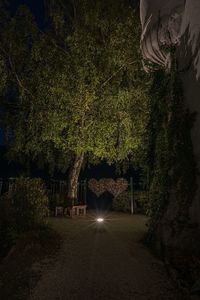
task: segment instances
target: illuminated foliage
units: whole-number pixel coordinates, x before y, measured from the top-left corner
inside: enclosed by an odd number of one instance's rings
[[[12,151],[13,156],[28,157],[33,160],[46,162],[52,166],[55,165],[60,168],[68,166],[70,160],[81,155],[80,168],[84,157],[104,159],[111,163],[119,163],[134,156],[143,148],[145,137],[145,130],[149,113],[147,92],[148,86],[148,81],[142,70],[139,47],[140,31],[139,21],[134,11],[126,1],[97,1],[93,2],[86,0],[82,1],[75,1],[66,8],[61,0],[49,6],[49,25],[43,32],[37,28],[28,10],[24,7],[20,8],[15,17],[8,19],[9,34],[5,40],[4,56],[10,64],[10,73],[13,85],[17,86],[18,100],[15,107],[15,115],[13,127],[15,135]],[[13,40],[11,47],[9,41]]]
[[[32,51],[37,65],[36,75],[38,100],[43,102],[44,112],[44,117],[40,117],[38,126],[41,130],[40,135],[41,140],[52,143],[63,152],[79,154],[83,152],[102,159],[107,159],[110,163],[123,160],[140,147],[148,115],[148,99],[145,93],[146,88],[143,82],[139,51],[139,23],[132,9],[120,1],[112,2],[98,1],[91,5],[91,1],[78,1],[74,3],[72,19],[71,23],[56,6],[51,8],[52,16],[52,28],[43,35]]]

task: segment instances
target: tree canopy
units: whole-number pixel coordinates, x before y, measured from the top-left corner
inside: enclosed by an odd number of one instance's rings
[[[71,159],[82,153],[87,154],[90,159],[104,159],[111,163],[124,161],[138,152],[144,146],[145,130],[148,119],[148,98],[146,92],[148,88],[142,69],[139,49],[140,27],[138,18],[128,2],[119,0],[115,1],[75,1],[65,9],[61,0],[49,6],[49,25],[41,32],[27,8],[21,6],[15,16],[6,19],[4,26],[0,32],[3,43],[1,54],[9,67],[9,79],[16,88],[14,105],[15,115],[11,109],[7,112],[12,114],[14,137],[11,149],[14,156],[18,155],[36,160],[41,160],[57,166],[67,166]]]

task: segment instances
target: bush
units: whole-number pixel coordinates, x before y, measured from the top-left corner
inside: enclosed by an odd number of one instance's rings
[[[24,231],[33,229],[47,225],[47,217],[49,214],[48,203],[48,199],[44,185],[41,179],[34,178],[36,179],[25,178],[21,177],[16,180],[14,191],[11,194],[11,196],[16,215],[16,223],[19,230]]]
[[[119,211],[126,212],[130,212],[131,210],[131,193],[130,191],[126,191],[114,198],[112,206],[114,210]],[[135,212],[139,213],[143,213],[146,214],[148,201],[148,196],[146,191],[134,191],[134,208]]]
[[[136,208],[137,212],[147,214],[148,206],[148,192],[146,191],[138,191],[134,192],[134,199],[136,204]]]
[[[8,223],[14,223],[17,230],[21,232],[34,229],[45,226],[47,222],[47,216],[49,215],[48,204],[48,198],[43,184],[41,179],[36,179],[24,178],[22,177],[17,179],[15,183],[14,188],[11,193],[4,194],[1,201],[3,206],[3,210],[7,211],[5,215],[4,220],[6,217]]]
[[[130,191],[126,191],[122,193],[114,198],[113,201],[112,208],[117,211],[128,212],[132,211],[131,210],[131,205],[130,201],[131,197]]]
[[[56,206],[65,206],[66,204],[66,194],[55,193],[54,195],[50,195],[49,198],[49,207],[52,212],[56,212],[55,211]]]
[[[14,215],[15,215],[13,206],[10,197],[8,197],[8,194],[5,194],[1,197],[0,202],[0,246],[1,244],[0,251],[0,258],[5,256],[6,254],[9,250],[15,243],[17,236],[15,221]]]
[[[5,256],[8,252],[10,248],[14,245],[19,234],[23,233],[27,231],[35,230],[39,230],[45,228],[47,224],[47,216],[49,215],[48,204],[48,198],[43,184],[41,180],[39,179],[20,178],[16,180],[13,190],[9,193],[5,193],[0,199],[0,258]]]

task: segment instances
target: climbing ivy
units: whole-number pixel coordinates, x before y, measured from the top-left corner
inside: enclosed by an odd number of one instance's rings
[[[153,73],[154,78],[150,93],[151,109],[151,113],[149,125],[149,134],[147,162],[149,170],[149,205],[148,210],[150,217],[149,235],[148,240],[152,239],[162,219],[170,200],[176,201],[176,216],[174,221],[180,229],[187,224],[189,218],[188,213],[191,202],[195,194],[197,186],[196,182],[197,170],[193,153],[193,147],[191,137],[191,130],[195,120],[195,115],[190,113],[184,106],[184,100],[181,80],[177,65],[176,58],[174,60],[170,74],[163,70],[157,70]]]

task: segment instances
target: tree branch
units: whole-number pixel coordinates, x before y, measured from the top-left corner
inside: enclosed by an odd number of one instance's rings
[[[10,55],[9,54],[8,59],[10,66],[12,72],[14,76],[15,77],[18,84],[20,88],[24,90],[33,98],[34,98],[33,94],[24,86],[16,71],[15,67],[11,59]]]
[[[111,75],[106,81],[102,83],[98,90],[98,91],[104,87],[105,85],[106,87],[106,84],[110,82],[122,69],[129,65],[131,65],[135,63],[135,61],[130,61],[132,62],[126,62],[128,63],[122,66]]]
[[[57,44],[56,41],[50,38],[49,40],[55,47],[56,48],[60,50],[66,55],[68,55],[68,52],[62,47]],[[44,33],[40,28],[39,31],[39,32],[43,34],[44,35],[45,35],[45,31]]]

